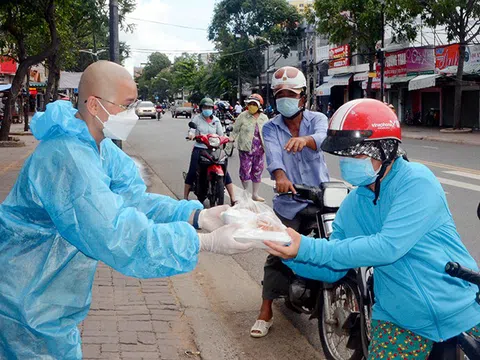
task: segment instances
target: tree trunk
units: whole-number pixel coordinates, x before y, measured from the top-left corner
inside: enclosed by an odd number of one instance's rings
[[[29,118],[30,98],[30,90],[29,92],[30,84],[30,76],[29,78],[30,73],[30,69],[28,69],[26,77],[26,91],[27,95],[26,98],[27,103],[24,109],[24,130],[25,132],[29,130]]]
[[[465,58],[466,45],[462,42],[459,47],[459,55],[458,66],[457,70],[455,87],[454,106],[454,124],[453,129],[461,129],[462,122],[461,115],[462,94],[463,82],[462,84],[463,78],[463,74]]]
[[[7,102],[5,105],[4,119],[0,128],[0,141],[7,141],[10,130],[12,117],[12,108],[21,88],[21,85],[28,71],[31,66],[37,64],[56,51],[60,43],[55,22],[55,4],[54,0],[49,0],[45,14],[45,19],[49,28],[51,41],[47,48],[39,54],[33,56],[25,57],[24,55],[20,56],[20,62],[16,73],[14,77],[10,91],[7,97]],[[25,47],[23,35],[16,33],[11,34],[16,38],[17,44],[21,53],[25,54]]]
[[[46,65],[47,65],[48,73],[47,84],[45,94],[45,106],[51,102],[56,100],[53,96],[53,91],[55,80],[55,70],[54,68],[55,56],[56,55],[52,54],[47,58]]]

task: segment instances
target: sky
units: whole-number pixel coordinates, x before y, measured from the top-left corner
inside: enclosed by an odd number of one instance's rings
[[[149,54],[155,50],[166,53],[172,61],[175,55],[174,50],[194,50],[198,53],[202,50],[213,50],[215,45],[207,40],[207,31],[180,28],[132,19],[132,18],[207,29],[213,15],[215,0],[137,0],[136,10],[127,16],[127,23],[136,25],[134,31],[130,33],[120,32],[120,41],[126,41],[131,49],[130,58],[126,59],[124,64],[128,71],[133,73],[133,67],[146,62]],[[139,51],[139,49],[148,49],[148,51]]]

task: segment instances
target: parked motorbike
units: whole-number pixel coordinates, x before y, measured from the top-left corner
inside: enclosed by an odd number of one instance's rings
[[[325,356],[330,360],[359,360],[367,357],[370,332],[371,307],[373,303],[373,297],[370,290],[373,286],[373,272],[371,268],[350,269],[345,277],[333,284],[307,279],[293,278],[290,285],[289,295],[286,300],[286,306],[296,312],[310,314],[310,319],[317,318],[319,334]],[[316,238],[328,239],[333,231],[332,225],[340,205],[349,192],[349,188],[342,182],[327,182],[318,187],[294,185],[297,195],[289,193],[279,195],[289,195],[311,203],[315,206],[312,212],[311,223],[307,225],[306,231],[311,233]]]
[[[225,178],[227,171],[228,158],[223,148],[230,140],[227,136],[219,136],[215,134],[208,134],[206,135],[196,135],[194,140],[207,146],[207,149],[201,151],[196,177],[192,188],[194,193],[202,204],[208,198],[211,207],[224,204]],[[191,122],[189,124],[190,129],[195,130],[197,127],[195,123]],[[186,177],[186,173],[184,173],[184,178]]]

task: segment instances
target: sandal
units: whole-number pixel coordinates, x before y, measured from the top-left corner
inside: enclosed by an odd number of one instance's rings
[[[255,196],[252,196],[252,199],[257,202],[265,202],[265,199],[257,195],[258,196],[253,195]]]
[[[270,321],[258,320],[257,319],[255,323],[251,329],[250,333],[251,337],[256,338],[260,338],[265,337],[268,333],[273,324],[273,316]]]

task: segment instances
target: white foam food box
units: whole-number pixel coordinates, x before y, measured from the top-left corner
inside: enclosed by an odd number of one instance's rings
[[[270,241],[286,246],[290,245],[291,241],[290,237],[287,233],[283,232],[267,231],[257,228],[253,229],[249,228],[241,228],[236,230],[233,236],[236,241],[243,243],[253,243],[255,248],[267,249],[268,247],[262,241]]]

